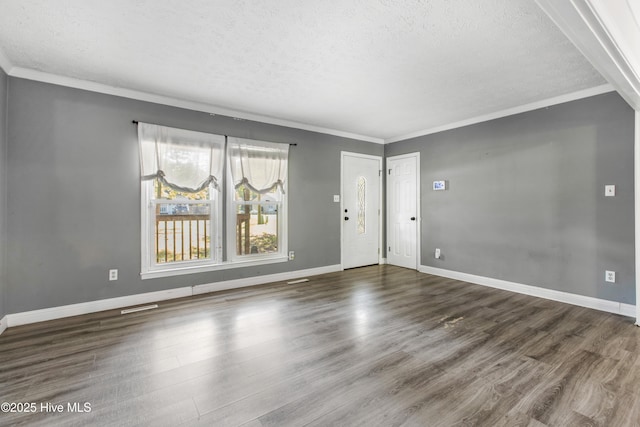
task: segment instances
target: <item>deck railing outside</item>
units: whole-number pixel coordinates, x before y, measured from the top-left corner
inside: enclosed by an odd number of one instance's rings
[[[185,261],[203,260],[211,258],[211,220],[209,212],[211,206],[201,203],[189,203],[177,204],[163,203],[156,205],[155,220],[155,263],[161,264]],[[238,206],[236,217],[236,255],[242,255],[277,252],[278,218],[277,205],[266,204],[243,204]]]
[[[211,235],[210,215],[206,214],[180,214],[168,215],[156,215],[155,233],[156,263],[162,263],[186,261],[208,258],[211,256]]]

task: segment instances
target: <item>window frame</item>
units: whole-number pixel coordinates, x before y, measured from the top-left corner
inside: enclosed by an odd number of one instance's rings
[[[265,254],[253,254],[237,255],[236,248],[237,206],[248,204],[252,205],[267,204],[275,204],[272,202],[262,202],[252,201],[240,202],[235,200],[235,188],[229,167],[227,167],[227,172],[225,175],[226,185],[226,244],[227,262],[234,263],[240,263],[253,262],[263,260],[281,260],[288,261],[288,239],[287,235],[288,223],[288,179],[284,184],[284,191],[280,193],[282,200],[279,202],[275,202],[280,208],[278,219],[278,251],[273,253]]]
[[[223,220],[220,200],[222,196],[212,185],[209,190],[212,197],[207,200],[179,200],[157,199],[153,198],[155,180],[146,180],[141,182],[142,218],[141,224],[142,260],[141,274],[143,277],[149,273],[188,269],[218,265],[223,262],[222,255],[222,224]],[[210,204],[210,210],[209,218],[210,224],[210,256],[204,259],[181,261],[173,261],[169,263],[159,263],[154,259],[155,251],[155,237],[156,207],[159,203],[178,204]]]
[[[151,279],[231,269],[287,262],[286,248],[282,248],[282,254],[271,254],[255,256],[232,261],[223,259],[223,219],[217,221],[218,231],[218,245],[219,262],[215,263],[209,262],[188,261],[176,263],[158,265],[154,268],[149,268],[154,245],[151,227],[153,219],[149,205],[152,194],[147,191],[153,191],[153,181],[143,181],[141,186],[142,192],[141,200],[142,218],[141,238],[142,246],[141,250],[142,256],[141,280]],[[223,197],[222,190],[219,195],[216,209],[227,212],[222,207],[223,203],[219,200]],[[283,241],[286,246],[286,240]]]
[[[142,280],[214,271],[264,265],[289,261],[288,250],[288,179],[284,181],[280,202],[266,202],[251,201],[245,202],[252,205],[267,204],[278,204],[278,251],[273,253],[236,255],[236,212],[238,204],[246,204],[235,200],[235,189],[229,164],[230,160],[227,148],[225,146],[223,173],[217,188],[210,186],[212,198],[205,202],[210,204],[210,220],[211,228],[210,258],[204,259],[158,263],[155,257],[155,227],[156,215],[155,207],[161,199],[154,199],[154,179],[142,179],[141,184],[141,264],[140,275]],[[181,200],[175,204],[202,204],[203,200]],[[174,203],[174,199],[167,202]]]

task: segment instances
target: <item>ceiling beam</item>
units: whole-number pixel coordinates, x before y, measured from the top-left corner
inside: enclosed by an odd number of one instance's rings
[[[640,12],[631,6],[631,0],[536,0],[537,3],[569,39],[616,90],[636,111],[640,111],[640,29],[640,16],[635,16]]]

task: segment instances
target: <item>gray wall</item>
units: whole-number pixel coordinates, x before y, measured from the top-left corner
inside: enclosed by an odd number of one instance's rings
[[[5,299],[7,312],[11,313],[198,284],[331,265],[340,263],[340,205],[332,202],[332,195],[340,192],[340,150],[383,155],[382,145],[278,126],[217,116],[197,112],[9,77],[8,152],[8,243],[11,250],[8,254],[8,279]],[[140,201],[139,168],[136,127],[131,123],[132,119],[188,129],[271,141],[297,143],[290,152],[289,195],[289,249],[297,252],[292,262],[158,279],[140,280]],[[110,283],[107,279],[109,268],[119,268],[119,280]]]
[[[202,113],[9,77],[0,71],[0,161],[7,176],[0,172],[0,205],[6,201],[6,210],[0,207],[0,232],[5,231],[8,250],[5,266],[6,280],[0,281],[0,315],[119,296],[340,263],[340,212],[331,195],[340,193],[340,150],[390,156],[420,150],[422,182],[422,264],[621,302],[634,304],[633,112],[617,94],[608,94],[384,146],[328,135]],[[140,198],[136,129],[131,119],[208,132],[299,144],[291,150],[289,205],[289,248],[296,251],[296,260],[286,263],[142,281],[140,277]],[[431,192],[432,180],[448,179],[449,191]],[[604,283],[604,269],[616,270],[618,283],[611,285]],[[604,198],[604,184],[617,184],[617,197]],[[119,281],[107,281],[108,268],[119,268]],[[433,259],[434,247],[442,248],[443,260]],[[8,108],[8,123],[3,122]]]
[[[390,156],[419,151],[421,156],[422,222],[421,226],[422,264],[430,266],[631,304],[635,304],[634,255],[633,111],[615,92],[392,144],[385,146],[385,155]],[[431,190],[433,180],[448,180],[449,190],[436,192]],[[604,284],[605,269],[617,271],[617,284]],[[616,197],[604,197],[605,184],[616,184]],[[435,247],[442,249],[443,259],[434,259]]]
[[[5,72],[0,67],[0,320],[7,312],[5,308],[6,278],[6,215],[7,181],[7,120],[7,92],[8,78]]]

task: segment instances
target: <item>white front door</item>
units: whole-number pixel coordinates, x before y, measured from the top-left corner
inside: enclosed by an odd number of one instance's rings
[[[380,239],[380,205],[381,175],[382,161],[381,157],[342,152],[342,199],[341,210],[342,232],[342,265],[345,269],[379,263]]]
[[[418,241],[419,205],[419,193],[418,189],[419,175],[419,152],[405,155],[389,157],[386,164],[387,180],[387,213],[388,217],[387,242],[387,263],[413,269],[417,269],[419,253]]]

